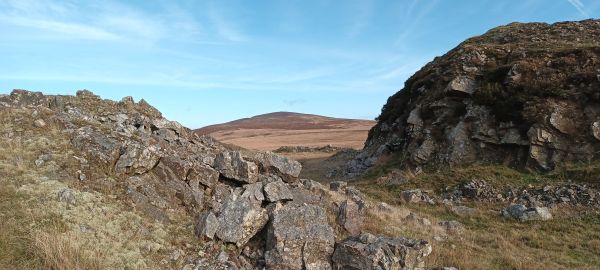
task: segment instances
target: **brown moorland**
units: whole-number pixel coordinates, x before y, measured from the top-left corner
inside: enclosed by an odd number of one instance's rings
[[[341,119],[316,115],[287,112],[275,112],[237,120],[221,124],[209,126],[195,130],[198,134],[211,136],[224,143],[236,145],[244,148],[258,150],[274,150],[282,146],[299,146],[318,147],[329,145],[361,149],[367,137],[369,129],[377,122],[369,120]]]

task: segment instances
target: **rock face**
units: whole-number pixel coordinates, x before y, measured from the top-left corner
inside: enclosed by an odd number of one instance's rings
[[[233,151],[209,137],[200,137],[178,123],[165,120],[160,112],[142,100],[136,103],[128,96],[119,102],[104,100],[87,90],[78,91],[76,96],[46,96],[40,93],[16,90],[9,95],[0,95],[0,110],[8,110],[1,115],[18,115],[13,112],[31,116],[17,119],[36,132],[43,133],[45,129],[56,131],[53,135],[59,136],[69,160],[61,169],[61,177],[73,182],[73,186],[101,193],[132,206],[133,210],[167,228],[189,229],[189,237],[200,238],[198,247],[186,245],[182,247],[191,252],[177,250],[172,257],[181,258],[197,264],[186,264],[185,269],[301,269],[332,269],[331,259],[336,241],[334,232],[344,230],[357,235],[360,231],[360,223],[367,204],[362,194],[353,187],[340,187],[335,194],[317,182],[306,179],[299,181],[300,163],[275,154]],[[56,165],[61,155],[41,153],[30,162],[40,169]],[[57,201],[68,206],[77,206],[79,198],[74,190],[66,188],[56,194]],[[404,261],[404,253],[394,253],[390,258],[398,256]],[[336,207],[341,200],[346,200],[340,207]],[[151,268],[165,268],[161,265]]]
[[[288,204],[284,206],[277,206],[270,215],[272,220],[268,227],[267,240],[267,249],[265,255],[266,264],[268,269],[311,269],[315,270],[320,269],[331,269],[330,258],[334,250],[335,239],[333,229],[327,224],[327,217],[324,210],[317,206]]]
[[[600,67],[600,53],[596,49],[600,44],[600,20],[587,20],[579,22],[511,24],[493,29],[481,36],[468,39],[446,54],[436,58],[406,81],[404,88],[389,98],[378,118],[378,124],[371,129],[364,150],[345,166],[344,173],[351,175],[362,172],[371,167],[377,159],[388,154],[399,153],[407,159],[408,167],[415,168],[426,164],[457,165],[479,162],[500,163],[543,170],[551,170],[564,161],[583,161],[597,158],[600,148],[600,83],[598,79]]]
[[[367,233],[352,237],[338,243],[332,258],[334,269],[346,270],[355,269],[376,270],[425,269],[425,265],[423,259],[431,253],[432,249],[430,245],[425,241],[418,241],[401,238],[378,237]]]

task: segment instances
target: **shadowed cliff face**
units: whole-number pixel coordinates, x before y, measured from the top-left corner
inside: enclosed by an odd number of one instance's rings
[[[444,55],[435,59],[407,80],[404,88],[389,98],[383,108],[377,124],[370,132],[364,152],[347,166],[346,171],[352,173],[361,172],[373,165],[380,156],[391,153],[401,154],[411,167],[433,164],[460,165],[478,161],[483,162],[501,163],[545,170],[550,170],[564,161],[589,160],[597,157],[600,150],[600,21],[595,20],[551,24],[533,23],[525,24],[515,23],[493,29],[483,35],[469,39]]]

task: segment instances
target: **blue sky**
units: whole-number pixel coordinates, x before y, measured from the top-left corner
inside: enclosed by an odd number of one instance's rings
[[[600,1],[596,0],[418,0],[374,1],[328,0],[178,1],[172,0],[106,1],[0,0],[0,93],[8,93],[15,88],[41,91],[47,93],[73,94],[77,89],[89,89],[105,98],[118,99],[129,94],[136,99],[144,98],[163,112],[166,117],[193,128],[273,111],[292,111],[350,118],[375,118],[388,97],[403,87],[404,81],[427,62],[449,50],[468,37],[481,34],[493,27],[513,22],[551,22],[600,17]]]

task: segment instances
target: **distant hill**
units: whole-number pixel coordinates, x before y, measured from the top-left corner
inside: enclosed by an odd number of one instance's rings
[[[210,135],[223,142],[240,146],[245,148],[263,150],[273,150],[283,146],[322,146],[330,144],[343,147],[362,148],[368,134],[368,130],[377,122],[369,120],[343,119],[317,115],[287,112],[275,112],[215,125],[208,126],[195,130],[200,135]]]

